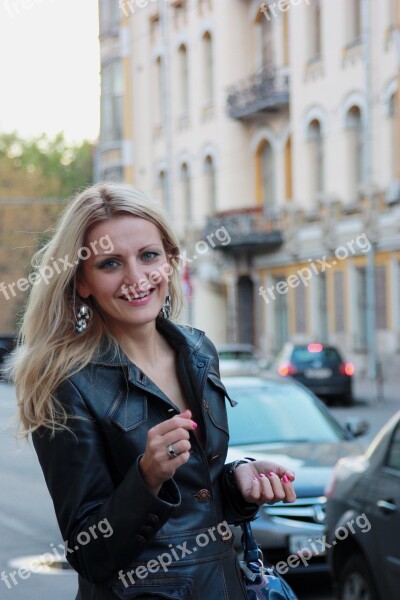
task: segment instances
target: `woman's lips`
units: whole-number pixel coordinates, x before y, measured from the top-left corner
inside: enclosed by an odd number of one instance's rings
[[[131,305],[141,305],[145,304],[149,301],[153,294],[156,288],[152,288],[152,289],[141,292],[134,292],[130,294],[126,294],[119,297],[123,301]]]

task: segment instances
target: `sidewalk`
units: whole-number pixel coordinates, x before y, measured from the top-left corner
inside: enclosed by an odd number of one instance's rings
[[[379,405],[384,405],[393,404],[394,408],[397,405],[400,411],[400,367],[397,373],[393,372],[389,374],[380,382],[370,379],[365,375],[359,377],[355,376],[353,389],[356,402],[378,406]]]

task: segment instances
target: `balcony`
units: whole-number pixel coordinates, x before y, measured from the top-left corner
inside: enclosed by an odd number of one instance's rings
[[[228,89],[227,108],[228,115],[232,118],[245,120],[264,113],[271,113],[276,112],[289,105],[289,76],[287,70],[281,71],[268,67],[258,71],[246,80]]]
[[[275,251],[283,244],[283,218],[282,213],[275,211],[264,212],[260,206],[255,208],[239,209],[220,212],[208,217],[204,230],[204,237],[214,244],[216,249],[231,253],[241,253],[256,254]],[[224,227],[229,235],[218,235],[218,230]],[[218,237],[222,238],[222,242],[218,241]]]

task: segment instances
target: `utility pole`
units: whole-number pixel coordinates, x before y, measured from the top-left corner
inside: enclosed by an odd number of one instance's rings
[[[373,183],[372,150],[372,106],[373,102],[372,83],[372,60],[371,55],[372,51],[371,34],[371,0],[362,0],[362,14],[365,76],[365,95],[366,101],[365,105],[364,134],[365,179],[367,199],[368,227],[367,236],[370,237],[371,248],[367,255],[366,277],[367,325],[368,369],[368,378],[376,381],[377,371],[376,323],[375,265],[375,239],[374,230],[376,225],[375,220]]]
[[[166,178],[166,188],[165,209],[171,217],[172,199],[172,140],[171,117],[170,73],[169,46],[169,3],[164,0],[159,3],[160,7],[161,34],[162,38],[163,53],[162,60],[162,120],[163,134],[165,146]]]

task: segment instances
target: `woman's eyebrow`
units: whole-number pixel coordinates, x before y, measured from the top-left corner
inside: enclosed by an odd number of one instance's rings
[[[148,248],[152,248],[163,249],[163,246],[158,242],[154,242],[156,243],[151,243],[144,246],[138,249],[138,253],[142,252]],[[114,252],[110,253],[104,254],[96,254],[96,258],[107,257],[115,257],[122,258],[123,256],[122,254]]]

